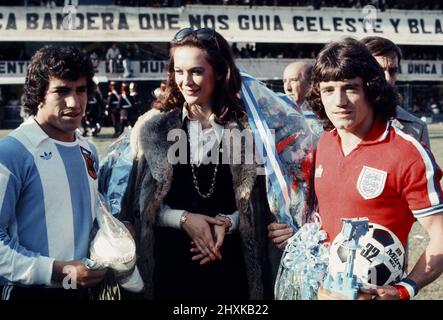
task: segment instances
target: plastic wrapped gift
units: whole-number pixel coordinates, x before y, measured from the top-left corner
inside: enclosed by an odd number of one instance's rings
[[[313,208],[313,198],[312,177],[314,164],[313,153],[322,129],[320,122],[315,119],[308,118],[301,112],[297,111],[291,100],[276,93],[267,88],[263,83],[242,72],[242,88],[241,95],[248,114],[248,121],[254,133],[256,142],[259,146],[258,150],[263,159],[266,172],[268,201],[272,212],[276,215],[279,222],[284,222],[291,226],[295,231],[307,221]]]
[[[320,223],[316,222],[311,222],[305,224],[289,239],[281,260],[275,286],[275,298],[279,300],[317,300],[317,292],[327,273],[329,253],[329,246],[323,242],[327,237],[326,232],[321,230]]]
[[[114,217],[110,213],[101,194],[99,197],[99,204],[96,217],[99,228],[95,236],[90,245],[90,256],[92,260],[101,265],[104,265],[111,268],[116,271],[125,272],[129,271],[134,267],[136,258],[135,247],[135,241],[123,223]]]
[[[121,210],[121,202],[128,183],[129,177],[133,162],[132,151],[130,147],[130,136],[131,130],[124,133],[108,147],[106,155],[100,163],[99,178],[99,189],[105,198],[112,214],[117,215]]]
[[[143,288],[143,282],[136,267],[136,247],[134,239],[124,224],[114,217],[109,211],[102,195],[99,195],[99,203],[96,217],[99,228],[95,236],[90,245],[90,259],[94,264],[93,268],[102,267],[107,267],[113,270],[119,283],[131,291],[141,291]]]

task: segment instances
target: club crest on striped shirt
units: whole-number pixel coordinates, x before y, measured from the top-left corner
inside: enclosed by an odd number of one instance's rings
[[[387,176],[387,172],[366,166],[363,166],[358,179],[357,184],[357,188],[362,197],[367,200],[376,198],[381,194],[384,188]]]
[[[94,164],[95,162],[93,157],[92,156],[92,152],[82,147],[80,147],[87,169],[89,176],[95,180],[96,178],[97,180],[97,173],[95,169]]]

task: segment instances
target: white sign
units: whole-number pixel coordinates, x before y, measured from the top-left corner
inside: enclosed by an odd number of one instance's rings
[[[304,61],[313,64],[315,60],[311,59],[237,59],[236,64],[242,70],[260,80],[281,80],[284,68],[290,63],[296,61]],[[402,60],[397,81],[443,81],[443,61],[413,60]],[[144,60],[140,61],[132,61],[131,66],[133,71],[132,78],[127,79],[144,80],[159,80],[166,79],[166,73],[165,69],[166,61]],[[0,83],[24,83],[28,61],[0,61]],[[123,75],[123,67],[120,65],[115,73],[110,73],[106,65],[105,61],[101,61],[96,67],[96,75],[102,79],[115,80],[119,81],[124,80]]]
[[[437,61],[415,60],[405,60],[401,62],[401,68],[400,73],[397,79],[400,81],[443,81],[443,61]]]
[[[394,10],[378,11],[367,7],[359,9],[327,8],[316,10],[305,7],[260,7],[238,6],[202,6],[192,5],[176,8],[164,8],[79,5],[65,10],[61,7],[50,9],[42,7],[0,7],[0,41],[114,41],[118,42],[131,41],[168,42],[179,29],[190,26],[194,28],[208,27],[216,29],[231,42],[305,43],[324,43],[350,35],[358,39],[365,36],[376,35],[386,37],[399,44],[443,45],[443,16],[441,11]]]

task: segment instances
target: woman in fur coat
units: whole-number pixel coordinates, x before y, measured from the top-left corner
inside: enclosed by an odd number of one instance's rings
[[[186,27],[177,33],[171,43],[166,94],[162,99],[155,102],[153,108],[139,119],[132,132],[131,143],[134,154],[134,163],[122,207],[122,219],[131,221],[136,226],[140,270],[145,283],[145,297],[149,299],[264,299],[272,297],[272,286],[269,273],[268,242],[266,227],[270,214],[266,199],[262,169],[254,159],[254,146],[244,107],[240,98],[241,78],[236,66],[228,43],[219,33],[207,28],[195,30]]]

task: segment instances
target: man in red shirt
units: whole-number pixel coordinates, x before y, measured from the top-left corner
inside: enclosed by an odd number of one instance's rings
[[[313,84],[309,100],[313,110],[331,131],[325,131],[319,141],[316,154],[315,188],[322,225],[331,242],[342,228],[341,218],[367,217],[370,222],[379,224],[391,230],[405,246],[413,221],[417,219],[427,232],[430,239],[427,247],[409,275],[399,283],[392,286],[379,287],[370,292],[379,299],[408,299],[417,294],[418,290],[436,279],[443,271],[443,196],[440,184],[442,173],[430,151],[411,136],[394,127],[390,121],[396,114],[397,97],[392,87],[387,83],[382,70],[365,45],[353,39],[348,38],[342,41],[328,44],[319,54],[313,70]]]

